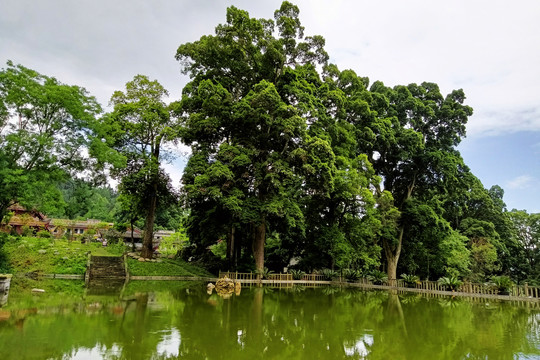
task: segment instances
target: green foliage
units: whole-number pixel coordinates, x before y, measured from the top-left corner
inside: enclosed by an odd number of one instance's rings
[[[10,236],[6,233],[0,231],[0,273],[9,273],[10,267],[5,249],[4,248],[4,244],[8,241],[10,240]]]
[[[494,273],[501,268],[497,262],[498,258],[495,246],[489,242],[489,239],[485,238],[475,238],[471,244],[471,269],[470,280],[473,282],[482,282],[486,280],[489,274]]]
[[[37,232],[36,236],[40,238],[52,238],[52,234],[48,231],[46,230],[42,230]]]
[[[223,260],[226,258],[227,245],[226,242],[222,241],[219,242],[215,244],[210,247],[210,251],[217,257]]]
[[[98,219],[104,221],[110,222],[114,220],[114,214],[117,197],[118,196],[114,190],[108,186],[97,186],[89,181],[82,179],[69,179],[57,185],[65,205],[50,212],[46,212],[48,216],[72,219]]]
[[[189,240],[183,228],[178,231],[174,233],[169,236],[164,237],[161,241],[159,246],[159,250],[160,254],[165,255],[175,255],[185,247],[189,244]],[[220,252],[216,249],[211,249],[215,256],[220,256],[216,252]]]
[[[113,244],[116,244],[122,241],[123,241],[123,232],[118,231],[113,228],[110,228],[103,232],[102,236],[107,240],[109,246]]]
[[[439,284],[444,287],[448,290],[457,291],[462,284],[462,281],[457,278],[458,277],[452,276],[448,276],[450,277],[441,277],[438,281]]]
[[[514,283],[509,276],[503,275],[499,276],[495,276],[491,277],[490,284],[496,289],[497,289],[500,294],[507,295],[512,287],[514,286]]]
[[[414,287],[418,284],[420,283],[419,277],[417,275],[401,274],[401,277],[405,284],[409,287]]]
[[[526,280],[530,281],[532,280],[536,281],[540,280],[540,213],[529,214],[525,211],[520,211],[513,209],[508,215],[511,222],[511,226],[514,242],[510,248],[509,246],[510,253],[513,257],[511,262],[515,270],[512,273],[516,279],[521,281]]]
[[[388,280],[387,274],[386,273],[379,270],[373,270],[370,275],[367,276],[368,280],[372,282],[374,284],[381,285],[385,284]]]
[[[290,272],[294,280],[302,280],[305,274],[305,272],[301,270],[297,269],[292,269],[288,272]]]
[[[467,247],[468,239],[455,231],[452,231],[439,245],[439,251],[435,262],[441,264],[445,275],[450,278],[454,278],[467,276],[470,272],[471,258],[470,260],[471,252]]]
[[[51,203],[59,202],[59,193],[54,190],[56,183],[64,179],[67,172],[73,172],[77,170],[92,170],[83,150],[93,136],[92,128],[97,114],[101,112],[101,108],[94,98],[88,95],[84,88],[64,84],[54,78],[43,75],[35,71],[8,61],[6,68],[0,70],[0,126],[1,130],[0,139],[0,219],[4,216],[7,208],[14,200],[29,208],[50,208]]]
[[[10,237],[3,247],[5,252],[9,266],[14,273],[23,274],[27,273],[50,274],[84,274],[86,269],[88,252],[97,255],[107,256],[108,255],[120,255],[124,253],[126,247],[122,244],[117,244],[110,246],[104,248],[101,244],[96,242],[85,244],[75,241],[70,241],[63,239],[56,239],[32,237]]]
[[[275,272],[265,267],[261,270],[256,270],[255,272],[256,274],[261,276],[262,279],[269,279],[269,276]]]
[[[339,273],[337,271],[330,269],[324,269],[319,273],[323,276],[324,280],[331,281],[339,277]]]
[[[303,38],[297,8],[285,2],[275,15],[277,22],[250,18],[247,12],[231,7],[227,11],[227,22],[216,27],[215,35],[206,36],[195,42],[181,45],[175,57],[181,62],[184,73],[189,74],[192,80],[184,89],[182,101],[176,104],[176,113],[182,116],[181,138],[193,149],[183,176],[184,192],[190,211],[189,237],[192,242],[202,245],[215,242],[215,237],[232,233],[245,239],[242,243],[236,242],[229,256],[232,262],[238,261],[241,252],[253,248],[256,269],[264,268],[264,247],[267,235],[279,230],[282,241],[288,241],[293,233],[302,233],[305,228],[304,218],[299,202],[304,175],[308,172],[316,176],[318,170],[325,180],[331,165],[313,161],[309,165],[307,157],[319,153],[328,153],[329,147],[317,139],[307,145],[312,154],[307,154],[303,148],[307,126],[305,115],[312,110],[316,111],[312,104],[318,101],[314,95],[321,82],[315,66],[327,64],[328,55],[323,51],[324,40],[319,37]],[[244,249],[238,249],[239,244],[244,244]],[[249,231],[254,224],[256,229]]]
[[[346,269],[344,270],[343,271],[343,275],[347,281],[354,282],[360,279],[362,275],[361,271],[354,269]]]
[[[21,235],[24,236],[28,237],[33,235],[34,230],[30,227],[27,225],[23,225],[21,229]]]
[[[156,211],[159,206],[165,207],[177,203],[177,197],[172,187],[170,179],[160,166],[164,156],[165,144],[176,139],[175,123],[171,118],[169,108],[163,100],[168,94],[161,84],[142,75],[137,75],[127,83],[125,92],[115,91],[111,98],[111,104],[115,106],[113,112],[102,117],[98,128],[100,139],[92,143],[91,153],[98,157],[101,163],[112,164],[111,175],[120,181],[119,190],[122,197],[122,209],[131,226],[139,218],[145,217],[145,231],[142,254],[145,258],[151,257],[152,240]]]

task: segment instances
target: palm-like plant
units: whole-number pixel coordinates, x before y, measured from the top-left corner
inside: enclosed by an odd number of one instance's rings
[[[493,276],[491,279],[491,284],[494,288],[498,290],[498,293],[504,295],[508,295],[510,290],[514,285],[514,284],[510,277],[503,275],[499,276]]]
[[[379,270],[375,270],[367,277],[369,281],[370,281],[374,284],[379,285],[385,284],[388,280],[387,274]]]
[[[293,269],[289,271],[290,272],[294,280],[302,280],[302,279],[305,274],[305,272],[301,270]]]
[[[354,282],[360,279],[361,275],[362,275],[360,271],[359,270],[351,269],[346,269],[343,271],[343,275],[347,281]]]
[[[339,277],[339,273],[333,270],[329,269],[323,269],[321,272],[321,274],[325,280],[330,281],[334,280],[335,278]]]
[[[462,281],[460,280],[455,276],[451,276],[449,277],[441,277],[438,281],[438,283],[446,289],[446,290],[457,291],[462,284]]]
[[[265,267],[261,270],[259,270],[255,272],[256,274],[261,276],[262,279],[268,279],[270,275],[274,273],[271,269],[270,271],[267,267]]]
[[[405,283],[407,287],[415,287],[416,285],[416,284],[420,283],[419,278],[417,275],[414,275],[402,274],[401,277]]]

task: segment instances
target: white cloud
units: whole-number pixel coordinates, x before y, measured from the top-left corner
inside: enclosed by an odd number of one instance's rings
[[[507,182],[507,187],[510,189],[524,189],[532,186],[533,183],[535,179],[532,177],[528,175],[521,175]]]

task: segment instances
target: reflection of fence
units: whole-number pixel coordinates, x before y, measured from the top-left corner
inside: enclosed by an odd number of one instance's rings
[[[415,284],[408,285],[403,279],[392,280],[387,281],[383,284],[377,285],[365,278],[354,281],[348,281],[340,276],[329,280],[322,274],[306,274],[299,280],[294,280],[291,273],[267,274],[259,279],[256,273],[220,272],[219,277],[221,278],[226,276],[230,279],[245,283],[252,283],[259,282],[270,284],[286,283],[289,284],[306,284],[335,283],[350,284],[354,286],[373,288],[393,288],[408,289],[415,292],[424,292],[428,293],[437,292],[442,292],[452,294],[457,294],[479,296],[492,296],[503,295],[491,284],[474,283],[464,282],[457,290],[452,291],[436,281],[420,281]],[[540,287],[530,286],[526,285],[514,285],[506,295],[514,297],[540,300]]]
[[[491,284],[487,283],[475,283],[465,282],[455,291],[469,294],[492,295],[499,295],[500,293],[498,289]],[[540,298],[540,287],[529,286],[526,284],[524,285],[515,285],[511,287],[506,295],[514,296],[515,297]],[[447,288],[436,281],[419,281],[418,283],[412,286],[412,288],[430,291],[447,291]],[[396,281],[398,287],[410,287],[401,279]]]
[[[307,274],[303,275],[302,279],[296,280],[293,279],[292,274],[288,273],[274,273],[270,274],[267,274],[262,277],[262,280],[277,281],[303,281],[301,282],[310,281],[326,281],[323,275],[319,274]],[[257,273],[252,272],[248,273],[230,272],[221,272],[220,270],[219,277],[220,278],[227,276],[229,279],[241,281],[253,281],[258,279]]]

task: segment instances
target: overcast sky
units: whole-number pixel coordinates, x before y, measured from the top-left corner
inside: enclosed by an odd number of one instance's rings
[[[331,61],[343,69],[349,68],[373,81],[380,80],[389,86],[427,81],[437,83],[445,94],[462,87],[467,95],[466,103],[475,109],[467,127],[468,136],[459,147],[466,162],[487,188],[497,184],[505,189],[505,201],[509,207],[540,213],[540,0],[489,1],[459,0],[448,1],[296,0],[306,35],[323,35]],[[52,0],[42,1],[20,0],[0,0],[0,67],[4,67],[8,59],[70,84],[83,86],[105,106],[114,90],[120,90],[136,74],[144,74],[156,79],[170,91],[170,100],[178,99],[188,78],[182,75],[173,55],[180,44],[195,41],[205,34],[213,34],[216,25],[225,22],[226,7],[233,5],[248,11],[253,18],[272,18],[281,1],[268,1],[106,0]],[[172,175],[178,179],[179,173],[177,169]]]

